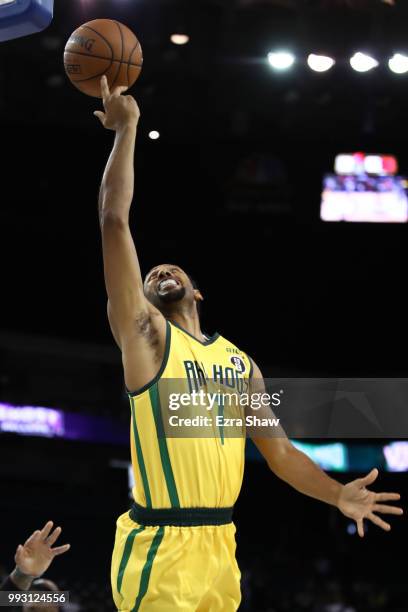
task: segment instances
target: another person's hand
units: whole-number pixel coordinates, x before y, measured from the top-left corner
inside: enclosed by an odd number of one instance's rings
[[[123,128],[130,127],[136,127],[140,117],[140,110],[134,98],[129,95],[126,96],[122,95],[127,89],[127,87],[116,87],[111,93],[106,76],[103,76],[101,80],[101,90],[104,112],[95,110],[94,115],[99,118],[103,126],[107,129],[117,131]]]
[[[27,583],[40,576],[48,569],[55,557],[64,553],[70,549],[70,545],[68,544],[53,548],[53,546],[60,535],[62,530],[59,526],[52,531],[53,525],[53,521],[48,521],[41,531],[37,530],[27,539],[24,545],[19,545],[16,552],[15,557],[16,568],[11,575],[11,579],[19,588],[28,589]]]
[[[358,533],[360,537],[364,537],[364,532],[363,519],[367,519],[379,527],[387,531],[391,529],[391,525],[380,518],[376,513],[395,515],[403,515],[402,508],[382,503],[401,499],[399,493],[376,493],[367,489],[366,486],[372,484],[378,476],[378,470],[374,469],[366,476],[355,480],[345,485],[342,489],[338,503],[338,507],[344,515],[356,521]]]

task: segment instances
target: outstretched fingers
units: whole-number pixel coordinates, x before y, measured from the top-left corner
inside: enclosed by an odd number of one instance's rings
[[[377,468],[375,468],[369,472],[365,477],[357,479],[358,484],[362,487],[365,487],[371,485],[377,478],[379,473]]]
[[[385,501],[396,501],[400,499],[400,494],[396,493],[377,493],[375,496],[375,500],[378,501],[384,502]]]
[[[364,537],[364,530],[363,519],[359,519],[355,522],[357,523],[357,528],[358,534],[360,537]]]
[[[45,540],[49,535],[53,526],[53,521],[48,521],[42,529],[40,533],[41,540]]]
[[[402,515],[403,513],[403,509],[399,507],[386,505],[379,504],[375,504],[373,507],[373,511],[375,512],[379,512],[385,514]]]
[[[61,533],[62,530],[61,527],[57,527],[48,537],[47,540],[47,544],[51,547],[56,541]]]
[[[24,544],[24,547],[33,544],[38,540],[41,535],[41,534],[40,530],[36,530],[33,534],[31,534]]]
[[[368,519],[373,523],[379,527],[386,531],[390,531],[391,529],[391,525],[383,520],[379,517],[371,512],[367,516]]]
[[[52,554],[53,552],[54,557],[62,554],[66,552],[70,549],[70,544],[66,544],[52,549]]]

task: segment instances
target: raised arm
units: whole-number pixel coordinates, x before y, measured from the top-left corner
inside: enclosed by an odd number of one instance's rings
[[[103,77],[101,83],[104,112],[96,111],[95,114],[106,129],[115,131],[115,142],[104,173],[99,196],[99,217],[102,236],[104,271],[105,282],[108,296],[108,314],[112,332],[122,351],[127,386],[134,389],[144,385],[156,375],[156,362],[160,362],[160,351],[164,352],[165,334],[165,321],[160,312],[149,303],[144,294],[141,273],[136,251],[129,227],[129,213],[133,197],[134,183],[134,159],[136,135],[140,112],[134,97],[121,95],[126,88],[117,87],[113,92],[109,91],[107,80]]]
[[[322,470],[305,454],[297,449],[286,436],[282,428],[280,430],[260,436],[254,430],[253,441],[267,462],[271,470],[279,477],[301,493],[335,506],[346,516],[356,521],[359,535],[364,537],[363,519],[365,518],[387,531],[392,527],[376,515],[377,512],[381,513],[399,515],[403,513],[401,508],[382,504],[386,501],[397,500],[401,497],[396,493],[375,493],[365,488],[374,482],[378,475],[378,470],[374,469],[366,476],[343,485],[330,477]],[[253,376],[251,385],[253,393],[261,393],[265,391],[264,381],[259,367],[253,362]],[[269,408],[265,409],[262,415],[257,411],[259,417],[271,417]]]

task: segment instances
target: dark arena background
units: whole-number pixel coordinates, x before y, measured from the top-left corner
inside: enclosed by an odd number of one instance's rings
[[[408,73],[393,73],[387,62],[394,54],[408,52],[408,1],[294,0],[56,0],[54,20],[45,32],[0,44],[1,209],[0,213],[1,300],[0,339],[0,576],[13,570],[16,546],[50,519],[63,528],[61,543],[71,542],[71,550],[53,563],[47,575],[72,595],[67,611],[112,612],[109,566],[117,517],[129,507],[129,411],[120,358],[107,323],[97,203],[99,184],[113,138],[92,114],[100,102],[78,92],[65,77],[62,52],[69,36],[82,22],[107,17],[126,23],[139,37],[145,54],[142,74],[132,91],[142,110],[135,157],[135,191],[130,223],[144,273],[158,263],[173,262],[187,269],[197,280],[204,296],[203,329],[223,334],[256,359],[266,377],[407,377],[407,223],[328,222],[321,219],[323,175],[334,173],[336,155],[356,153],[395,156],[400,177],[408,176]],[[405,518],[393,519],[390,534],[368,525],[365,539],[357,537],[353,524],[333,508],[302,496],[278,480],[249,446],[243,489],[235,511],[239,562],[242,572],[243,612],[407,612],[406,569],[407,526]],[[361,440],[308,440],[310,454],[344,483],[378,466],[381,473],[373,489],[400,491],[404,508],[407,495],[408,454],[402,440],[398,462],[388,460],[384,448],[398,440],[369,439]],[[359,50],[374,57],[379,65],[366,72],[353,71],[348,59]],[[337,63],[327,72],[314,72],[305,61],[310,53],[333,57]],[[267,55],[281,49],[295,54],[295,63],[286,70],[276,70]],[[186,45],[173,44],[172,34],[188,35]],[[343,460],[335,462],[335,445],[341,445]]]

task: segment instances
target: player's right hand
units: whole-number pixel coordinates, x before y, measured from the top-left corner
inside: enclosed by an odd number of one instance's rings
[[[116,131],[128,127],[136,127],[138,123],[140,115],[140,110],[134,98],[129,95],[126,96],[122,95],[127,89],[127,87],[116,87],[111,93],[106,76],[103,76],[101,80],[101,92],[104,109],[104,112],[95,110],[94,114],[101,122],[105,128]]]

